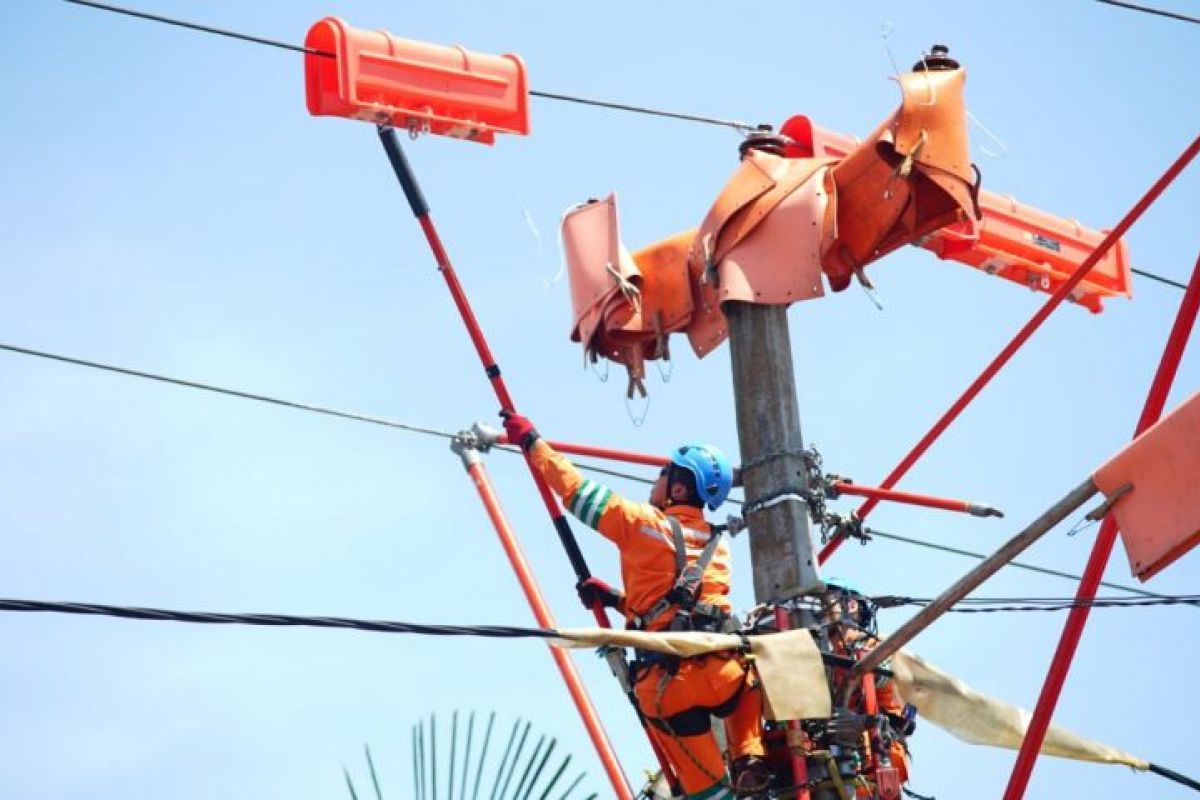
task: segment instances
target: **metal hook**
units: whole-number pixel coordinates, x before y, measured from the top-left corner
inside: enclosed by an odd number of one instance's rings
[[[538,271],[542,278],[543,288],[549,288],[560,280],[564,271],[564,259],[560,259],[558,271],[551,277],[547,278],[545,272],[545,258],[543,238],[537,228],[532,215],[529,209],[523,209],[523,217],[536,243]],[[559,246],[560,254],[562,249],[561,240],[561,227],[559,233]]]
[[[655,360],[655,364],[661,380],[665,384],[669,383],[673,374],[674,364],[673,360],[669,358]],[[663,362],[667,362],[665,368]]]
[[[631,376],[625,399],[625,405],[628,417],[635,427],[641,427],[647,418],[650,405],[650,397],[641,381]],[[635,402],[633,398],[636,389],[643,401],[640,414],[634,411]]]
[[[892,74],[893,78],[898,78],[900,72],[896,61],[888,40],[895,29],[893,25],[890,21],[884,21],[881,25],[881,37],[884,48],[892,67]]]
[[[611,362],[607,359],[603,359],[604,368],[602,373],[596,368],[596,364],[600,361],[593,352],[593,358],[590,358],[589,369],[598,379],[602,383],[606,383],[609,378]]]
[[[979,144],[980,151],[984,154],[994,158],[1001,158],[1007,155],[1009,149],[1007,145],[1001,140],[967,109],[966,114],[968,120],[976,125],[983,134],[1000,148],[998,152],[994,152]]]

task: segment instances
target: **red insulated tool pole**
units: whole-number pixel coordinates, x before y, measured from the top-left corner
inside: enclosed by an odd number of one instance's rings
[[[883,481],[882,488],[890,489],[897,483],[958,416],[1072,291],[1195,157],[1200,150],[1200,137],[1197,137],[1155,183],[1113,230],[1109,232],[1093,252],[1028,322]],[[818,555],[819,562],[824,563],[846,539],[845,534],[834,535]],[[857,512],[860,519],[865,518],[877,504],[877,499],[868,499]]]
[[[512,528],[505,515],[487,474],[479,451],[473,447],[456,447],[475,486],[539,626],[546,629],[556,629],[557,626]],[[605,771],[618,797],[630,798],[630,792],[613,747],[602,725],[572,660],[563,648],[551,647],[550,651],[560,672]]]
[[[876,500],[895,502],[963,513],[984,517],[1003,517],[1002,512],[986,505],[969,501],[860,485],[839,480],[831,483],[831,488],[840,494],[872,498]],[[649,466],[661,467],[670,463],[667,457],[581,444],[548,440],[549,444],[558,452]],[[510,444],[502,434],[497,441],[501,444]]]
[[[1019,800],[1023,797],[1039,752],[1089,615],[1090,601],[1095,598],[1099,584],[1115,543],[1117,525],[1115,517],[1110,512],[1105,518],[1099,531],[1076,595],[1076,603],[1068,617],[1004,795],[1004,800]],[[1200,306],[1200,258],[1198,258],[1135,430],[1134,439],[1160,419]]]
[[[887,501],[964,513],[982,517],[1003,517],[1002,512],[989,506],[969,501],[947,498],[848,483],[843,481],[833,481],[830,487],[838,493],[846,495],[866,497],[876,501]]]
[[[557,451],[571,454],[642,465],[660,467],[668,464],[670,460],[665,457],[607,448],[548,440],[548,444]]]
[[[380,140],[412,211],[426,238],[439,270],[444,279],[503,411],[516,412],[516,407],[502,377],[500,368],[492,354],[431,218],[429,207],[394,130],[389,126],[378,126]],[[562,510],[547,484],[526,454],[526,463],[577,579],[581,582],[591,577],[590,571]],[[673,772],[647,732],[663,773],[674,788],[676,784]],[[607,628],[611,626],[604,608],[598,600],[592,610],[598,625]],[[631,799],[631,791],[623,776],[620,782],[613,781],[614,790],[620,800]]]

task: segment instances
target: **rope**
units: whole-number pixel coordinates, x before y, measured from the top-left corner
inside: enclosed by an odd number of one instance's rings
[[[112,13],[164,24],[202,33],[217,35],[251,43],[327,58],[337,58],[335,53],[216,27],[114,5],[86,0],[63,0],[69,3]],[[678,120],[731,128],[743,134],[755,130],[755,126],[739,121],[667,110],[565,94],[530,90],[529,95],[541,98]]]

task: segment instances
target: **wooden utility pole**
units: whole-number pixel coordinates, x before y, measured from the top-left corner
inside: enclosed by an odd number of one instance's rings
[[[723,309],[728,320],[734,392],[743,483],[747,502],[793,495],[747,515],[756,602],[763,603],[783,601],[800,595],[816,593],[823,588],[816,561],[810,529],[809,507],[796,496],[809,490],[807,465],[804,457],[786,307],[730,302]]]

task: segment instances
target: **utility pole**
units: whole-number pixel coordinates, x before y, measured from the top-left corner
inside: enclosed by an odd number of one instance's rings
[[[809,474],[801,431],[786,307],[730,302],[724,308],[729,327],[733,382],[743,485],[747,501],[746,519],[748,526],[756,602],[780,604],[797,597],[823,591],[811,535],[808,504]],[[801,784],[826,767],[804,757],[805,738],[798,722],[789,722],[787,734],[794,783]],[[797,800],[839,800],[841,794],[832,789],[799,789]],[[775,622],[781,630],[800,623],[781,605],[776,607]]]
[[[732,371],[743,485],[748,505],[767,500],[765,507],[747,513],[756,602],[775,603],[823,590],[811,536],[808,504],[801,499],[809,491],[809,476],[801,430],[786,307],[730,302],[723,309],[728,320]]]

